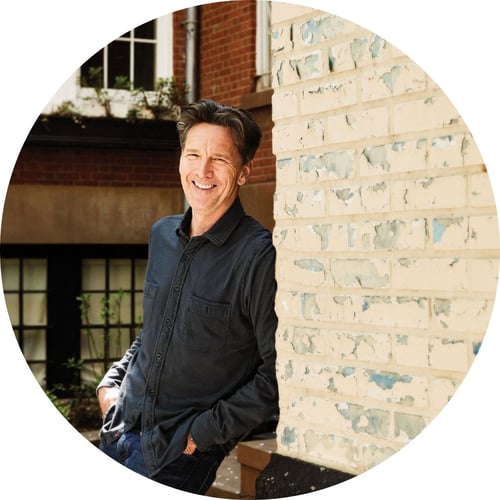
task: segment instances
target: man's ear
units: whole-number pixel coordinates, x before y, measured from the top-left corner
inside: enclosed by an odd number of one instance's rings
[[[245,185],[247,181],[252,169],[253,165],[253,161],[251,161],[242,167],[242,168],[240,173],[238,177],[237,184],[240,186]]]

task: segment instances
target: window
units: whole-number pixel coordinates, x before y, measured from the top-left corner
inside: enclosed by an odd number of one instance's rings
[[[120,358],[138,333],[138,329],[142,321],[142,287],[146,263],[146,259],[82,259],[82,292],[78,299],[80,303],[81,317],[80,339],[81,359],[83,363],[82,380],[90,383],[100,377],[112,361]]]
[[[155,66],[157,39],[157,22],[153,20],[129,31],[99,51],[83,64],[81,68],[81,87],[92,87],[96,86],[104,88],[125,89],[131,88],[121,79],[125,78],[133,88],[141,87],[147,90],[153,90],[155,81]],[[94,74],[93,69],[102,68],[102,73]]]
[[[6,303],[10,318],[17,340],[32,371],[39,382],[43,383],[46,377],[46,351],[47,329],[47,259],[13,258],[2,259],[2,279]]]
[[[26,360],[39,383],[47,389],[58,388],[71,395],[71,386],[85,384],[93,387],[114,360],[120,359],[139,331],[142,321],[142,290],[147,258],[147,245],[2,245],[1,268],[5,300],[15,335]]]
[[[257,25],[256,34],[256,72],[257,76],[256,91],[270,88],[272,83],[271,78],[271,1],[257,1],[256,6]]]

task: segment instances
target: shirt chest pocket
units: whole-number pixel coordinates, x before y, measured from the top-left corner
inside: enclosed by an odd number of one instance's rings
[[[189,300],[183,335],[183,341],[186,347],[201,352],[207,352],[218,350],[226,344],[229,330],[229,322],[231,310],[231,304],[215,302],[193,296]]]

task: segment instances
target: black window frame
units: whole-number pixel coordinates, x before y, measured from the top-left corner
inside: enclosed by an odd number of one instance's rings
[[[82,330],[81,313],[77,297],[82,293],[82,259],[147,259],[147,244],[98,245],[88,244],[37,244],[33,245],[15,244],[0,244],[0,258],[37,259],[47,259],[47,314],[46,339],[46,372],[45,389],[54,391],[60,396],[68,397],[73,395],[71,388],[81,386],[80,373],[67,364],[70,359],[79,360],[81,355],[81,340]],[[136,337],[138,324],[127,324],[130,342]],[[114,360],[108,357],[103,360],[103,369]],[[23,349],[22,340],[19,348]],[[20,325],[21,331],[24,325]]]

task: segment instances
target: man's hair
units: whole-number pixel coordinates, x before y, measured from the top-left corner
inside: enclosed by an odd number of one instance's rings
[[[190,104],[184,108],[177,124],[177,128],[179,135],[181,149],[184,149],[187,135],[190,129],[195,125],[201,123],[207,123],[222,126],[230,129],[232,134],[233,140],[242,158],[243,166],[252,160],[260,144],[262,133],[257,123],[250,113],[243,109],[225,105],[208,99],[204,99],[197,102]]]

